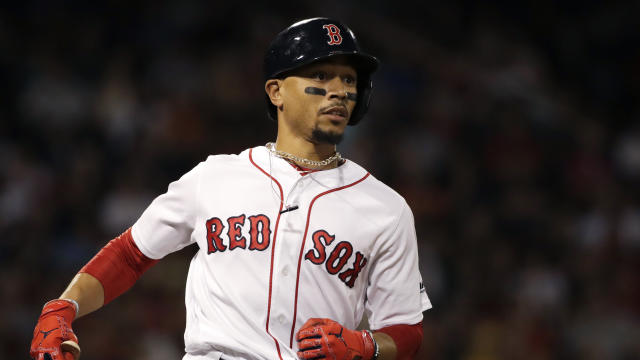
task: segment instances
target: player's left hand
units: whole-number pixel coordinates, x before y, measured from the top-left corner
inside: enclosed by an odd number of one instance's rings
[[[375,353],[376,344],[373,338],[369,332],[365,331],[352,330],[345,328],[340,324],[330,319],[317,318],[313,318],[308,320],[296,334],[296,339],[298,343],[298,357],[305,360],[310,359],[354,360],[360,359],[365,360],[371,360]]]
[[[76,311],[72,303],[66,300],[57,299],[48,302],[44,307],[34,330],[30,351],[31,359],[38,360],[78,360],[81,351],[78,344],[78,340],[71,327],[71,323],[75,317]]]

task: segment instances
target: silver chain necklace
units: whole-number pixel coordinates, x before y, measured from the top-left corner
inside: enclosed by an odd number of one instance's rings
[[[295,163],[307,165],[313,167],[321,167],[326,166],[330,164],[335,161],[339,163],[343,160],[340,153],[336,151],[335,154],[324,160],[320,161],[316,161],[298,157],[292,154],[275,149],[275,144],[272,142],[270,142],[265,145],[268,150],[273,154],[279,157],[290,160],[294,161]]]

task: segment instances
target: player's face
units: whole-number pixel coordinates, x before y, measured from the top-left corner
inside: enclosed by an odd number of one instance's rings
[[[328,62],[322,62],[306,66],[283,80],[281,92],[283,98],[282,117],[289,127],[297,134],[315,143],[326,143],[337,144],[341,139],[356,104],[355,98],[356,92],[357,72],[352,66],[341,60]]]

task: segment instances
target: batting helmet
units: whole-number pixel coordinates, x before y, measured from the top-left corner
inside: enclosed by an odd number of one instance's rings
[[[320,60],[336,56],[346,56],[358,73],[357,87],[357,102],[348,124],[355,125],[367,112],[370,100],[372,88],[371,74],[377,69],[379,62],[377,58],[360,51],[355,35],[347,26],[336,20],[320,17],[303,20],[295,23],[278,34],[271,44],[264,58],[264,80],[286,77],[290,71]],[[268,116],[273,120],[277,120],[277,111],[267,95]]]

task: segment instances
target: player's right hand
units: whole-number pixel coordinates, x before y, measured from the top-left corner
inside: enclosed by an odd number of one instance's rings
[[[375,359],[377,355],[377,345],[371,333],[363,330],[351,330],[344,327],[337,322],[330,319],[322,318],[310,318],[302,327],[298,332],[296,338],[299,346],[298,357],[303,360],[329,359],[336,360],[368,360]]]
[[[71,324],[76,315],[76,309],[74,305],[71,301],[61,299],[57,299],[46,303],[35,327],[30,350],[30,354],[33,360],[78,360],[80,353],[80,348],[78,344],[78,340],[71,327]]]

